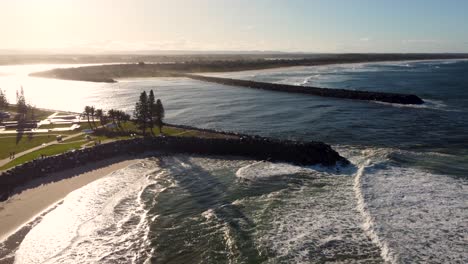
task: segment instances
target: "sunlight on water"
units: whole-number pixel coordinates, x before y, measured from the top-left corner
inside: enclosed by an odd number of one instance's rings
[[[353,163],[349,168],[304,167],[236,158],[199,157],[180,155],[147,160],[114,173],[70,194],[27,235],[16,254],[16,263],[142,263],[146,261],[170,263],[244,263],[377,262],[408,263],[412,261],[443,263],[464,263],[468,258],[465,248],[467,233],[466,217],[467,133],[468,93],[465,89],[467,62],[439,61],[341,65],[230,73],[224,76],[303,85],[322,85],[337,88],[361,87],[381,91],[401,91],[419,94],[429,102],[423,107],[409,107],[262,91],[209,84],[182,78],[125,79],[113,84],[66,81],[26,77],[28,72],[52,68],[56,65],[0,66],[0,87],[7,90],[10,100],[14,101],[15,90],[23,85],[27,99],[39,107],[79,111],[87,104],[106,109],[119,108],[131,113],[139,91],[152,89],[165,105],[169,122],[250,133],[281,138],[324,141],[333,144],[335,149]]]

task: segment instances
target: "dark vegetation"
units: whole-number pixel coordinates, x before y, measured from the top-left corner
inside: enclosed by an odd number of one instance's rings
[[[96,130],[100,128],[105,129],[105,126],[111,124],[112,127],[117,127],[122,129],[122,124],[130,121],[131,116],[123,111],[114,109],[111,109],[107,111],[101,109],[97,109],[93,106],[85,106],[82,116],[86,117],[88,124],[90,128]],[[99,125],[98,125],[96,121],[99,121]]]
[[[31,76],[72,80],[99,82],[115,82],[115,79],[122,78],[145,77],[165,77],[177,76],[182,73],[211,72],[219,72],[249,70],[283,67],[298,66],[310,66],[340,63],[350,63],[367,62],[413,60],[447,59],[464,58],[468,58],[468,54],[313,54],[272,54],[268,55],[254,55],[250,56],[244,55],[230,56],[226,55],[184,56],[160,57],[156,57],[162,60],[157,61],[154,56],[134,56],[132,63],[124,64],[103,65],[49,70],[51,71],[32,73]]]
[[[155,100],[153,90],[151,90],[148,96],[145,90],[140,94],[139,101],[136,103],[134,112],[135,122],[142,131],[143,136],[147,135],[146,134],[146,130],[148,127],[154,136],[154,131],[153,129],[156,125],[159,129],[160,134],[162,133],[163,121],[165,116],[165,112],[164,108],[160,99]]]

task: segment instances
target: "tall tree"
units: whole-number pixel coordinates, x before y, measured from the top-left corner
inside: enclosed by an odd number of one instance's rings
[[[145,137],[146,133],[146,130],[148,122],[148,97],[146,91],[144,91],[140,94],[139,101],[136,103],[135,108],[134,115],[136,120],[135,120],[137,124],[142,131],[142,133]]]
[[[84,110],[83,115],[86,116],[88,124],[90,127],[91,128],[92,128],[90,120],[91,108],[91,106],[85,106]]]
[[[95,128],[97,128],[97,126],[95,122],[95,108],[96,107],[92,106],[90,108],[90,115],[92,119],[92,122]]]
[[[100,123],[100,124],[103,128],[104,126],[107,121],[107,117],[105,113],[102,109],[96,109],[95,112],[95,116],[99,119]]]
[[[160,99],[157,99],[155,108],[156,124],[158,126],[160,134],[162,133],[163,121],[163,120],[165,116],[165,111],[162,103]]]
[[[124,112],[122,112],[122,115],[121,119],[123,123],[129,122],[131,118],[132,117],[128,114]]]
[[[28,106],[25,99],[23,87],[22,86],[19,93],[17,90],[16,95],[17,112],[19,115],[19,121],[25,121],[28,110]]]
[[[2,110],[6,109],[9,105],[9,104],[8,100],[4,91],[0,89],[0,110]]]
[[[108,110],[108,117],[112,120],[112,124],[116,124],[117,110],[113,109],[109,109],[111,110]]]
[[[116,110],[115,115],[116,120],[117,124],[117,125],[121,130],[121,123],[124,112],[119,110]]]
[[[150,92],[148,98],[148,125],[153,136],[154,134],[154,133],[153,129],[157,119],[156,114],[156,106],[155,97],[152,89]]]

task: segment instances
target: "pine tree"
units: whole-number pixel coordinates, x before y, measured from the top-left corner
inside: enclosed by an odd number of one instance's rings
[[[140,95],[139,101],[136,103],[135,108],[134,115],[136,120],[135,120],[139,127],[142,131],[143,136],[145,136],[148,123],[148,97],[146,91],[143,91]]]
[[[162,103],[160,99],[157,99],[155,108],[156,124],[158,126],[160,134],[162,133],[163,121],[163,120],[165,116],[165,111]]]
[[[0,110],[6,109],[7,108],[9,104],[8,100],[4,91],[0,89]]]
[[[25,121],[28,110],[28,106],[25,99],[23,87],[22,86],[19,93],[17,90],[16,95],[17,112],[19,115],[19,120],[17,121]]]
[[[154,95],[153,90],[150,90],[149,96],[148,99],[148,125],[150,128],[152,134],[154,135],[153,129],[157,119],[156,112],[155,96]]]

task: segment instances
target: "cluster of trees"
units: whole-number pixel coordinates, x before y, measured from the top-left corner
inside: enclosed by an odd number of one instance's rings
[[[16,92],[16,109],[17,115],[16,113],[15,119],[19,124],[24,123],[29,120],[35,120],[36,116],[35,115],[35,107],[27,103],[24,93],[23,86],[20,90]],[[9,109],[9,102],[4,91],[0,89],[0,110],[5,111]],[[5,114],[0,114],[0,122],[2,122],[5,117]]]
[[[162,103],[160,99],[155,99],[154,93],[151,89],[149,96],[145,91],[141,93],[138,101],[135,106],[134,117],[135,118],[134,122],[145,136],[148,128],[151,132],[154,136],[153,128],[157,126],[162,134],[163,120],[165,116],[165,111]],[[86,117],[91,128],[97,129],[99,125],[96,125],[96,119],[98,119],[101,125],[104,126],[110,122],[111,122],[120,128],[122,128],[121,124],[130,121],[130,115],[122,111],[114,109],[107,110],[107,112],[101,109],[97,109],[93,106],[85,106],[82,116]]]
[[[149,128],[152,134],[154,134],[153,129],[156,125],[159,129],[159,132],[162,133],[163,121],[165,115],[165,111],[162,103],[160,99],[156,100],[152,89],[148,95],[144,90],[140,95],[139,100],[136,104],[134,113],[135,121],[138,126],[142,131],[143,135],[147,134],[146,133],[146,129]]]
[[[107,111],[101,109],[97,109],[93,106],[85,106],[84,111],[82,115],[86,117],[89,125],[92,128],[98,128],[96,122],[96,118],[99,119],[101,126],[104,126],[111,121],[113,125],[114,124],[120,128],[122,128],[122,123],[130,121],[131,116],[121,110],[111,109]]]

